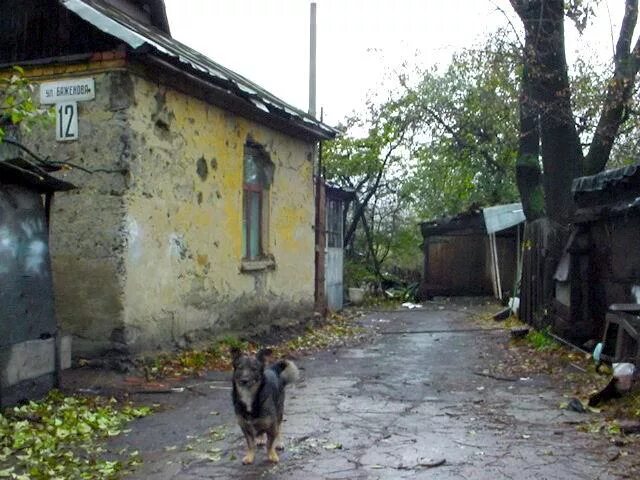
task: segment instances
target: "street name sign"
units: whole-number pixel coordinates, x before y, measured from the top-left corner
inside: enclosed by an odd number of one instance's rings
[[[62,80],[40,83],[40,100],[41,104],[55,104],[63,102],[95,100],[95,83],[93,78],[82,78]]]

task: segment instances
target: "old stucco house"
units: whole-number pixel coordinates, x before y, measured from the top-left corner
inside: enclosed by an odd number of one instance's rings
[[[0,62],[5,68],[18,63],[40,87],[39,99],[54,104],[58,123],[24,137],[25,143],[39,155],[77,166],[65,172],[63,178],[79,188],[56,196],[51,215],[51,254],[57,318],[63,329],[73,335],[74,354],[95,355],[111,351],[129,353],[192,341],[204,333],[259,331],[276,323],[298,321],[313,314],[314,290],[314,150],[319,140],[335,137],[336,131],[286,103],[256,85],[171,38],[162,0],[5,0],[0,7]]]

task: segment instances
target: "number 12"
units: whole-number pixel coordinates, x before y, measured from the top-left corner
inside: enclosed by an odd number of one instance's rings
[[[75,134],[72,130],[73,121],[74,117],[74,107],[70,103],[65,105],[61,105],[58,109],[59,121],[59,138],[75,138]],[[67,120],[65,128],[65,119]]]

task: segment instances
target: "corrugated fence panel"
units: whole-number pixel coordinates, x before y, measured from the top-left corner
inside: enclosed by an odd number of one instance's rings
[[[20,187],[0,185],[0,332],[0,348],[28,340],[44,338],[55,333],[54,309],[47,228],[43,203],[40,194]]]

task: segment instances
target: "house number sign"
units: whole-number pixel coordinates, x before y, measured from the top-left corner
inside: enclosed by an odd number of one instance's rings
[[[56,141],[63,141],[77,140],[79,136],[78,131],[78,114],[77,101],[86,101],[95,99],[95,83],[93,78],[79,78],[48,82],[45,82],[40,85],[40,100],[41,104],[55,104],[56,128]]]
[[[56,140],[61,141],[77,140],[78,138],[77,102],[61,102],[55,104],[56,114]]]

